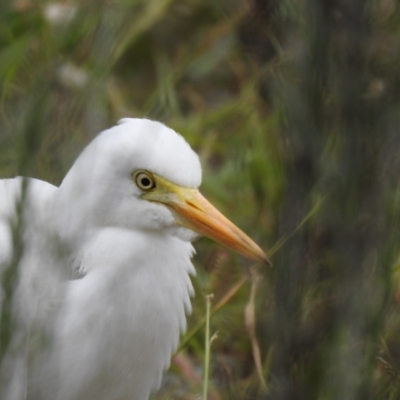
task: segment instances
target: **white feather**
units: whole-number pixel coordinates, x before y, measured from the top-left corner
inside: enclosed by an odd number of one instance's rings
[[[12,341],[0,367],[1,399],[39,398],[45,400],[127,399],[144,400],[159,387],[162,373],[169,365],[171,355],[177,347],[180,333],[186,329],[185,312],[191,311],[190,300],[193,290],[189,277],[195,271],[190,259],[194,251],[192,245],[181,238],[193,236],[183,228],[177,228],[173,215],[166,207],[140,199],[139,190],[133,183],[131,173],[137,169],[146,169],[180,185],[195,188],[201,183],[201,169],[198,157],[180,135],[160,123],[141,119],[123,119],[117,126],[102,133],[84,150],[67,175],[59,188],[37,180],[28,180],[22,215],[18,216],[16,206],[22,197],[22,178],[0,181],[0,269],[4,271],[12,261],[18,266],[19,277],[12,303],[15,323]],[[10,227],[22,217],[23,229],[21,253],[16,253]]]

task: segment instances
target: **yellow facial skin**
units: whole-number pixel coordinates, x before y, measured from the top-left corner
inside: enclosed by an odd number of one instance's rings
[[[243,256],[260,263],[270,265],[272,264],[264,252],[242,231],[231,222],[210,203],[204,198],[198,190],[190,188],[183,187],[170,182],[159,176],[145,171],[139,171],[133,174],[133,178],[138,186],[144,191],[142,198],[146,200],[162,204],[171,209],[175,213],[176,222],[180,225],[210,238]]]

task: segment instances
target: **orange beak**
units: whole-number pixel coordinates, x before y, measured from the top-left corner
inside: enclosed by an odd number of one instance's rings
[[[178,224],[210,238],[243,256],[260,263],[271,265],[270,260],[259,246],[252,241],[247,235],[231,222],[209,202],[202,195],[198,190],[179,186],[153,174],[157,184],[153,191],[143,194],[142,198],[163,204],[170,208],[174,213]]]

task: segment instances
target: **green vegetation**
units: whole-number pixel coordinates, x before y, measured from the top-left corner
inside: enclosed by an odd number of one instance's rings
[[[182,134],[201,156],[204,172],[203,193],[239,226],[269,252],[275,267],[259,269],[262,279],[251,301],[252,263],[230,253],[204,238],[196,244],[198,277],[193,279],[197,295],[187,333],[161,391],[151,399],[195,399],[201,397],[204,351],[205,295],[214,293],[210,333],[219,332],[211,347],[209,399],[400,400],[400,293],[399,289],[400,183],[400,6],[396,0],[298,0],[102,0],[53,2],[42,0],[1,0],[0,5],[0,177],[24,175],[59,184],[80,151],[94,135],[126,116],[159,119]],[[255,308],[256,321],[245,318],[246,303]],[[260,345],[260,371],[253,356]]]

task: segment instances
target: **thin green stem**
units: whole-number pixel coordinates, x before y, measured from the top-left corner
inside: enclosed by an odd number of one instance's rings
[[[213,299],[213,295],[211,294],[206,297],[206,320],[205,343],[205,350],[204,373],[204,380],[203,393],[202,400],[207,400],[208,389],[209,377],[210,352],[211,343],[210,336],[210,315],[211,303]]]

